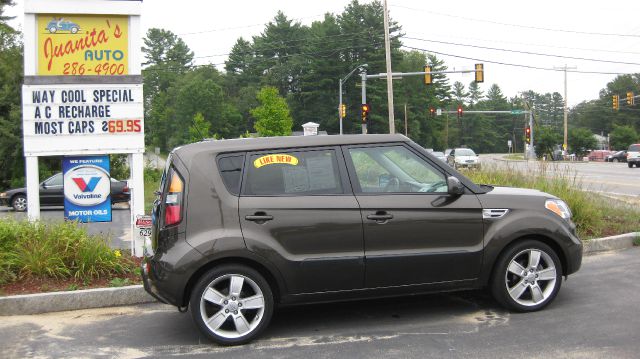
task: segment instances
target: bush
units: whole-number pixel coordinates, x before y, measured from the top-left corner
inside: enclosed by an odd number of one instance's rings
[[[561,170],[557,165],[551,165],[543,162],[539,164],[538,170],[534,172],[524,172],[510,166],[506,168],[500,168],[493,166],[483,166],[481,170],[473,171],[464,171],[466,175],[475,182],[500,186],[506,186],[536,189],[553,195],[565,201],[569,206],[573,215],[572,219],[576,226],[579,237],[584,239],[637,231],[639,226],[636,218],[640,218],[640,210],[636,207],[594,193],[581,190],[581,183],[575,175],[565,170]]]
[[[131,273],[137,267],[131,257],[122,255],[119,251],[112,251],[108,245],[108,238],[97,235],[89,235],[85,229],[78,226],[76,222],[58,222],[52,223],[19,221],[11,219],[0,219],[0,284],[12,282],[18,279],[30,277],[41,278],[55,278],[59,279],[74,278],[85,281],[96,278],[107,277],[113,275]]]

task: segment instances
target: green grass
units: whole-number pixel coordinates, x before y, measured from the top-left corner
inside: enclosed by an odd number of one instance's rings
[[[566,202],[572,210],[573,220],[577,227],[578,235],[583,239],[587,239],[638,231],[640,230],[640,207],[594,193],[581,190],[581,183],[574,173],[560,170],[552,165],[540,162],[537,172],[524,172],[515,168],[499,168],[485,165],[481,170],[468,170],[463,172],[475,182],[485,184],[536,189],[557,196]],[[550,170],[554,170],[552,176]]]
[[[151,211],[153,203],[156,197],[155,193],[153,193],[159,189],[159,187],[162,171],[150,168],[145,168],[144,173],[144,187],[145,209],[145,213],[149,214]]]
[[[12,219],[0,219],[0,284],[8,283],[24,278],[53,278],[60,279],[73,278],[86,282],[95,279],[133,272],[137,267],[134,261],[128,255],[124,255],[119,251],[111,249],[108,245],[108,238],[98,235],[89,235],[84,227],[80,227],[74,222],[37,222],[19,221]]]
[[[502,158],[509,160],[524,160],[524,156],[523,154],[519,154],[514,153],[506,155]]]

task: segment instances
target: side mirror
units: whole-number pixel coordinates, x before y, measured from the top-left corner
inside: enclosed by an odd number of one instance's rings
[[[447,176],[447,193],[451,195],[458,196],[464,194],[464,187],[458,178],[453,176],[449,176],[448,178]]]
[[[44,182],[43,182],[39,185],[43,188],[46,189],[47,187],[46,183]]]

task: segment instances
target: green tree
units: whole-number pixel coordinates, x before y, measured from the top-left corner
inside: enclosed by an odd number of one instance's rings
[[[5,22],[11,18],[4,15],[5,7],[13,5],[12,1],[0,0],[0,7],[0,186],[5,187],[14,184],[22,184],[24,176],[24,167],[22,142],[21,87],[23,80],[23,48],[20,40],[21,34]]]
[[[573,128],[569,130],[568,137],[568,144],[572,152],[576,154],[577,156],[582,157],[590,150],[594,148],[597,144],[597,140],[593,137],[593,133],[588,129],[584,128]]]
[[[546,158],[553,159],[553,154],[554,146],[558,144],[563,140],[561,135],[556,130],[549,126],[540,126],[535,128],[535,149],[537,157],[541,158],[544,154],[549,156]]]
[[[204,116],[198,112],[193,118],[193,122],[189,128],[189,140],[191,143],[201,141],[205,139],[210,137],[210,131],[211,123],[205,120]]]
[[[631,126],[618,126],[614,125],[614,129],[610,133],[610,144],[612,148],[618,150],[622,150],[627,149],[630,144],[637,143],[639,136],[635,129]]]
[[[261,105],[250,111],[257,120],[254,126],[259,135],[267,137],[274,136],[285,136],[290,135],[293,121],[290,115],[288,106],[284,98],[278,95],[278,90],[274,87],[263,87],[258,93],[257,97]]]
[[[479,88],[479,84],[477,82],[473,81],[469,83],[469,103],[470,107],[472,107],[482,99],[484,95],[482,90]]]

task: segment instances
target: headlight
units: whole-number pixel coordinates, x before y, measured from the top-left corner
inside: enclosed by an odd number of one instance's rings
[[[7,196],[6,192],[2,192],[1,194],[0,192],[0,198],[6,198]]]
[[[564,219],[571,219],[571,212],[567,204],[563,201],[559,199],[548,199],[545,203],[545,208],[553,212],[559,216]]]

